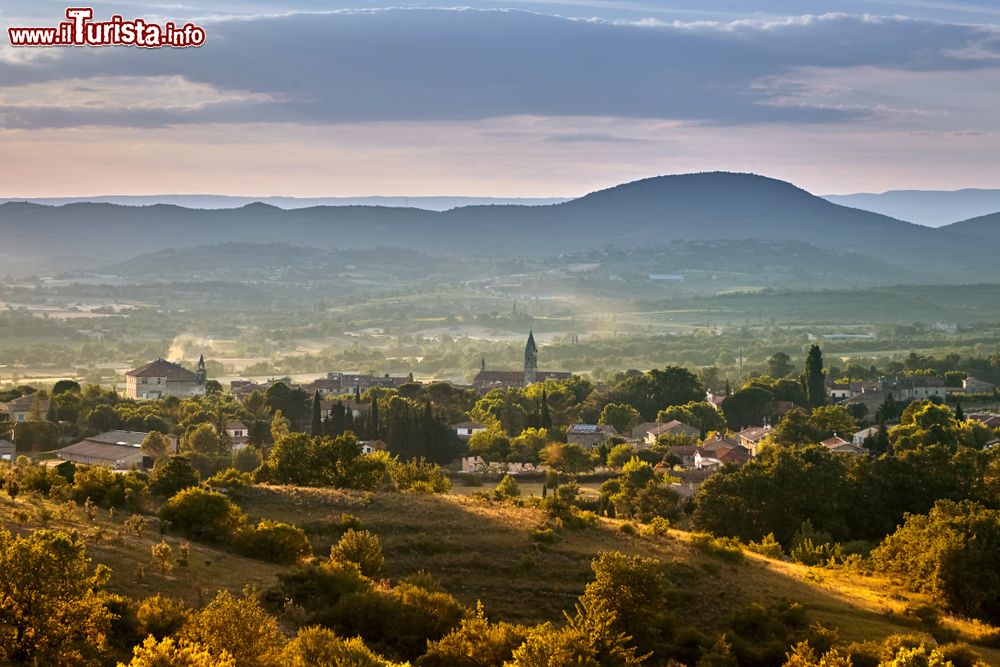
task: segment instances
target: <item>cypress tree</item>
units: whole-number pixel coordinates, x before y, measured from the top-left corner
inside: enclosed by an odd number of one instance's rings
[[[317,390],[314,395],[312,405],[311,425],[310,434],[313,436],[319,436],[323,435],[323,426],[320,392]]]
[[[548,429],[552,429],[552,421],[547,400],[547,393],[543,388],[541,397],[540,416],[539,422],[541,428]]]
[[[727,397],[731,395],[732,393],[732,388],[729,379],[726,379],[725,383],[724,394]]]
[[[823,364],[822,353],[818,345],[812,345],[808,354],[806,363],[805,374],[806,393],[809,406],[813,408],[822,406],[826,403],[825,386],[825,376],[823,372]]]
[[[960,422],[965,421],[965,416],[960,402],[956,402],[955,419]]]
[[[378,440],[380,437],[380,424],[378,406],[378,401],[377,397],[373,395],[371,400],[371,404],[369,414],[369,437],[374,440]]]

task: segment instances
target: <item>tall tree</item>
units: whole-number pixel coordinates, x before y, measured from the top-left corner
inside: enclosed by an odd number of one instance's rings
[[[818,345],[812,345],[807,356],[805,371],[805,386],[809,407],[819,407],[825,404],[826,400],[825,385],[825,376],[823,370],[823,362],[822,353]]]
[[[955,411],[955,420],[959,422],[965,421],[965,416],[960,402],[957,401]]]
[[[545,429],[552,429],[552,418],[549,410],[547,394],[546,390],[543,388],[540,400],[540,412],[539,427]]]
[[[792,372],[791,358],[784,352],[777,352],[769,358],[767,363],[768,367],[768,374],[774,378],[782,378],[788,375]]]
[[[317,390],[314,394],[312,402],[311,415],[311,423],[310,434],[313,436],[319,436],[323,435],[323,427],[320,392]]]
[[[380,423],[378,401],[378,397],[372,394],[371,405],[369,412],[369,426],[368,433],[370,438],[377,441],[380,437]]]

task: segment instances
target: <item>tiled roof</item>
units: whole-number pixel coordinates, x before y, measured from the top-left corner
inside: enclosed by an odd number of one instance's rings
[[[188,382],[193,382],[197,381],[197,375],[193,372],[184,368],[177,364],[162,359],[158,359],[137,368],[127,372],[127,375],[133,377],[161,377],[165,378],[169,381]]]

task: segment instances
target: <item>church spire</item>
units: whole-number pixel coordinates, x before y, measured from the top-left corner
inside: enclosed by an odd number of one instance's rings
[[[537,365],[538,349],[533,336],[533,330],[529,330],[529,336],[525,347],[524,358],[524,385],[530,385],[536,381],[537,373]]]

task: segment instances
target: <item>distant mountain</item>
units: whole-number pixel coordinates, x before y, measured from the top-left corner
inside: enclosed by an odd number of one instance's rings
[[[962,235],[978,237],[985,239],[1000,241],[1000,213],[994,213],[977,217],[953,223],[941,228],[944,230]]]
[[[348,250],[392,246],[443,257],[494,257],[547,256],[606,248],[660,247],[678,241],[757,239],[804,242],[825,250],[856,253],[909,269],[918,266],[926,280],[961,281],[970,266],[980,267],[980,278],[1000,279],[1000,267],[995,266],[996,247],[989,243],[970,245],[965,235],[916,225],[866,211],[838,206],[785,182],[754,175],[726,173],[705,173],[651,178],[609,188],[564,203],[542,206],[493,205],[464,207],[442,212],[415,209],[362,206],[320,207],[286,210],[259,203],[234,209],[196,210],[167,205],[130,207],[108,204],[72,204],[56,207],[22,203],[0,204],[0,262],[10,267],[41,266],[51,273],[60,269],[104,266],[145,253],[235,241],[251,243],[282,243],[326,249]],[[724,266],[729,259],[720,255],[718,262]]]
[[[863,193],[844,195],[825,195],[825,199],[837,204],[878,213],[919,224],[934,227],[944,226],[957,220],[963,220],[1000,211],[1000,189],[964,189],[953,191],[898,190],[881,193]]]
[[[55,206],[76,203],[105,203],[129,206],[148,206],[163,204],[199,209],[213,209],[236,208],[255,203],[262,203],[285,209],[296,209],[317,206],[376,206],[414,208],[441,211],[463,206],[478,205],[501,205],[510,204],[530,206],[565,202],[568,198],[512,198],[457,196],[416,196],[321,197],[309,198],[270,196],[257,197],[247,196],[205,195],[189,195],[107,196],[39,198],[30,199],[18,198],[0,198],[0,203],[11,202],[24,202]]]

